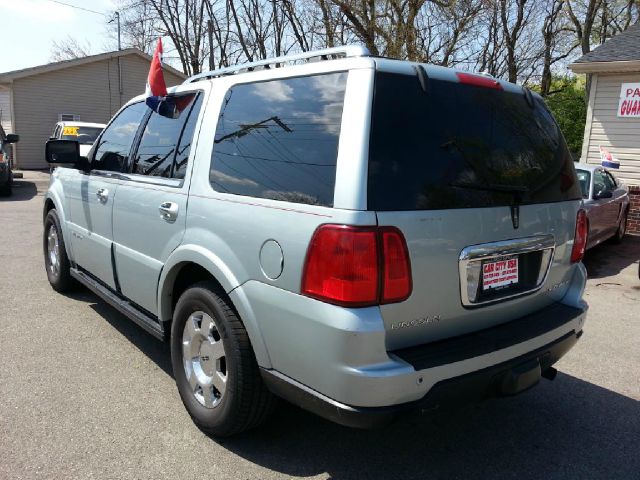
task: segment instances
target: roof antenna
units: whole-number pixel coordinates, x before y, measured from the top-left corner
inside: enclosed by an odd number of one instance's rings
[[[422,65],[414,65],[413,67],[416,72],[417,77],[423,92],[428,93],[428,84],[429,78],[426,72],[426,71]]]

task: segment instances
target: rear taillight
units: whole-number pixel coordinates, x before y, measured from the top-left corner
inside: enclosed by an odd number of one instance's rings
[[[4,154],[0,153],[0,164],[4,164],[6,161]]]
[[[302,293],[320,300],[343,306],[360,307],[402,301],[410,295],[412,286],[410,264],[405,239],[398,229],[391,227],[360,227],[340,225],[322,225],[315,232],[308,249],[302,280]]]
[[[588,227],[586,214],[584,210],[579,210],[577,214],[575,236],[571,256],[571,262],[576,263],[582,261],[585,251],[587,239]]]

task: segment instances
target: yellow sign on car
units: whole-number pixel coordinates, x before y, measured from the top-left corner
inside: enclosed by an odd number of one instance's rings
[[[79,127],[77,126],[65,126],[63,129],[62,135],[65,136],[78,136],[78,131]]]

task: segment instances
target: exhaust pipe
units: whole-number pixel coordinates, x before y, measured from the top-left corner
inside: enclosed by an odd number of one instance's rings
[[[555,379],[557,375],[558,372],[556,368],[552,367],[548,367],[548,368],[544,370],[541,374],[542,377],[547,379],[551,381]]]

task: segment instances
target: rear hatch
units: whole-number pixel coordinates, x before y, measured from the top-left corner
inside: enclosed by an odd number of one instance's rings
[[[406,239],[411,262],[413,290],[407,301],[381,306],[387,332],[387,348],[391,350],[463,334],[515,319],[553,303],[568,285],[572,272],[570,257],[581,195],[572,161],[562,134],[540,97],[511,84],[501,83],[486,77],[445,73],[439,69],[430,77],[424,69],[417,75],[376,71],[369,154],[368,209],[376,212],[379,226],[394,225],[402,231]]]

